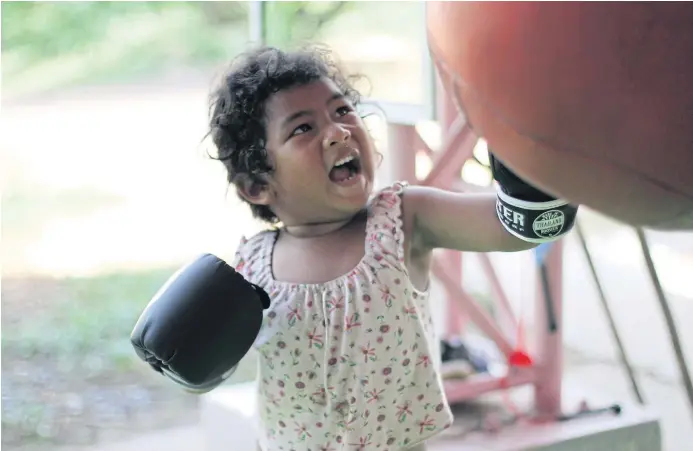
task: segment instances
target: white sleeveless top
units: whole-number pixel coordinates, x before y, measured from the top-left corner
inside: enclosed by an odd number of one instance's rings
[[[445,397],[439,370],[439,354],[426,292],[418,291],[411,283],[405,266],[401,212],[401,194],[406,184],[396,183],[378,192],[369,206],[364,257],[350,273],[328,282],[317,284],[303,284],[278,281],[273,278],[271,265],[273,248],[278,232],[270,229],[241,242],[233,266],[250,281],[264,288],[270,294],[271,306],[266,311],[261,331],[255,342],[259,357],[258,392],[258,408],[261,431],[260,446],[265,451],[342,451],[362,450],[395,451],[411,447],[437,434],[452,424],[452,414]]]

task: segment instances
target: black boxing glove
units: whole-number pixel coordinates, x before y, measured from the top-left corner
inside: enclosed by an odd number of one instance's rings
[[[578,207],[570,204],[566,201],[558,199],[532,186],[518,177],[489,151],[490,167],[494,178],[498,184],[496,209],[498,217],[508,232],[525,241],[535,243],[543,243],[556,240],[569,232],[574,224]]]
[[[151,300],[141,315],[131,335],[131,341],[138,356],[156,370],[182,386],[189,391],[199,393],[210,391],[231,375],[242,358],[251,347],[260,329],[263,318],[263,309],[269,307],[270,298],[264,290],[248,281],[222,260],[211,254],[205,254],[173,275]]]

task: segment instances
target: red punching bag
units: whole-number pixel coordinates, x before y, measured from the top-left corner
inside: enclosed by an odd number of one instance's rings
[[[427,7],[428,45],[446,90],[451,95],[478,135],[486,139],[494,154],[525,179],[548,192],[634,225],[693,229],[693,2],[608,3],[588,2],[428,2]]]

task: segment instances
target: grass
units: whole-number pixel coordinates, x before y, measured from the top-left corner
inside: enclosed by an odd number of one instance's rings
[[[143,271],[121,272],[92,277],[74,277],[51,281],[7,279],[3,281],[3,332],[2,336],[3,372],[3,399],[2,414],[3,446],[30,445],[38,449],[53,449],[57,445],[93,444],[100,435],[141,434],[150,429],[186,424],[196,418],[197,397],[187,393],[154,371],[137,356],[130,341],[130,334],[140,314],[151,298],[177,267]],[[227,384],[249,381],[255,378],[255,354],[250,352]],[[37,306],[24,300],[42,295],[43,299]],[[79,411],[75,412],[66,395],[77,399]],[[133,392],[145,397],[133,404]],[[146,424],[139,425],[142,414],[149,417]]]
[[[145,306],[160,287],[178,267],[170,267],[146,271],[116,273],[86,278],[68,278],[58,281],[54,291],[54,297],[47,306],[36,311],[27,311],[23,320],[3,325],[2,346],[4,361],[53,359],[62,370],[69,371],[79,369],[86,372],[85,377],[97,377],[101,374],[112,372],[128,372],[144,364],[136,355],[129,339],[132,329]],[[251,380],[255,373],[255,356],[250,352],[230,381],[232,383]],[[3,302],[10,310],[21,309],[12,298],[3,293]]]
[[[115,391],[128,394],[128,387],[136,386],[148,393],[161,393],[183,416],[185,400],[163,382],[138,359],[129,340],[130,333],[139,315],[149,299],[175,268],[160,268],[152,271],[127,272],[91,277],[75,277],[56,280],[38,277],[5,279],[2,286],[3,318],[2,350],[3,384],[2,426],[3,446],[28,445],[50,449],[59,444],[82,444],[85,438],[91,442],[98,431],[130,426],[123,421],[114,425],[102,416],[94,417],[105,402],[116,410],[124,408],[119,404],[103,400],[99,406],[92,404],[95,391],[106,397]],[[79,413],[72,412],[64,396],[78,396]],[[140,407],[156,412],[155,403]],[[66,413],[70,419],[62,419]]]
[[[135,356],[129,340],[130,333],[141,311],[152,296],[176,268],[164,268],[150,271],[112,274],[86,278],[68,278],[58,281],[55,297],[47,306],[24,320],[3,327],[2,347],[6,356],[30,359],[46,356],[58,357],[62,364],[75,365],[82,363],[97,355],[103,363],[97,370],[126,369],[132,366]],[[3,296],[3,303],[12,303],[12,299]],[[12,305],[10,309],[22,307]]]

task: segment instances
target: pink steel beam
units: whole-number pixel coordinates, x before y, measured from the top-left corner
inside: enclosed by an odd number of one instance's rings
[[[432,269],[439,280],[445,287],[448,292],[452,295],[471,319],[489,338],[495,342],[501,352],[507,357],[514,351],[513,347],[496,326],[493,320],[477,302],[463,289],[450,272],[442,263],[438,257],[434,257],[432,261]]]
[[[416,154],[418,150],[430,151],[413,127],[408,125],[394,124],[388,124],[388,143],[391,151],[396,151],[398,155],[392,155],[389,160],[391,177],[397,180],[403,180],[413,183],[419,183],[416,174]],[[452,302],[453,293],[447,291],[448,307],[452,306],[452,314],[448,315],[447,334],[456,335],[464,328],[466,321],[466,316],[456,303]],[[450,258],[450,262],[455,268],[458,277],[454,285],[461,286],[461,254],[457,252],[457,259]]]
[[[437,153],[437,157],[433,163],[433,167],[422,183],[423,185],[434,186],[449,186],[453,180],[459,179],[460,174],[460,170],[465,161],[470,157],[477,139],[467,123],[459,116],[451,126],[449,137],[440,153]]]
[[[446,397],[451,404],[476,398],[481,395],[488,392],[513,388],[519,386],[529,384],[533,382],[535,377],[535,371],[531,368],[517,368],[505,377],[500,378],[487,375],[476,375],[460,380],[449,379],[443,381]]]
[[[477,140],[471,132],[470,128],[463,123],[461,116],[457,117],[450,126],[453,137],[443,147],[441,156],[435,163],[435,167],[444,167],[445,171],[431,171],[424,182],[441,186],[441,179],[454,178],[459,178],[459,172],[463,164],[471,156],[475,144]],[[516,322],[509,304],[491,264],[486,255],[480,254],[483,268],[491,284],[493,293],[501,303],[504,329],[508,337],[508,328],[516,327]],[[450,313],[448,317],[448,334],[456,335],[463,327],[458,318],[461,313],[456,303],[450,303]],[[461,254],[457,253],[451,254],[449,253],[445,255],[450,271],[461,272]],[[462,140],[459,145],[455,137]],[[423,144],[429,152],[428,147]],[[446,185],[441,187],[448,188]]]
[[[399,181],[405,181],[412,184],[418,184],[418,180],[416,176],[416,159],[417,149],[414,144],[418,138],[418,134],[413,126],[398,124],[388,124],[388,147],[393,154],[390,155],[389,162],[391,173],[391,177]]]
[[[414,128],[415,133],[414,134],[414,147],[420,151],[424,152],[432,161],[435,159],[435,153],[421,137],[418,133]]]
[[[552,332],[548,326],[548,319],[541,281],[538,284],[537,304],[535,308],[535,319],[536,339],[534,356],[536,371],[536,375],[534,395],[535,409],[538,419],[553,420],[561,413],[561,385],[563,362],[562,329],[562,277],[563,243],[559,241],[554,243],[546,258],[545,265],[548,273],[549,291],[552,301],[556,324],[556,330]]]
[[[550,335],[545,327],[541,327],[537,344],[536,371],[515,373],[518,379],[511,379],[513,375],[500,379],[489,378],[480,383],[476,380],[462,381],[446,381],[445,386],[451,401],[477,396],[486,391],[501,389],[535,381],[535,400],[537,412],[549,418],[560,412],[561,359],[562,355],[560,323],[561,302],[560,293],[560,260],[556,266],[556,253],[561,253],[558,246],[548,258],[547,264],[550,276],[555,311],[559,322],[559,331]],[[422,184],[450,188],[460,188],[459,174],[460,168],[471,155],[476,138],[469,127],[459,118],[450,126],[449,137],[442,151],[434,153],[437,157],[433,168]],[[489,317],[461,287],[461,280],[443,266],[439,259],[434,259],[432,270],[443,284],[449,294],[449,298],[456,298],[458,304],[481,329],[490,338],[494,341],[507,357],[514,349]],[[389,129],[390,149],[397,149],[398,155],[389,159],[391,164],[391,175],[400,180],[406,180],[412,183],[418,183],[415,173],[416,152],[421,151],[431,154],[412,126],[390,124]],[[547,321],[540,295],[540,301],[537,307],[537,317],[541,326]],[[465,191],[477,190],[476,187],[462,185]],[[494,297],[499,298],[498,294],[494,292]]]
[[[447,290],[447,306],[448,310],[447,321],[447,333],[450,338],[462,335],[468,325],[470,318],[454,298],[455,293]],[[439,80],[437,80],[439,89],[436,90],[437,97],[437,113],[441,130],[441,135],[443,138],[450,136],[450,131],[459,115],[458,111],[448,100],[448,98]],[[451,274],[455,276],[457,286],[463,286],[463,253],[451,250],[446,250],[442,252],[441,257],[445,258],[447,266]],[[452,148],[454,151],[471,152],[474,145],[473,143],[468,143],[469,149]],[[431,152],[429,156],[433,162],[437,158],[435,153]],[[451,174],[451,181],[459,177],[459,169],[457,174]],[[442,147],[443,152],[449,152],[451,147],[447,146]],[[447,183],[442,186],[447,189]]]
[[[444,286],[447,297],[447,308],[448,312],[447,317],[446,331],[448,338],[457,337],[464,333],[465,328],[468,324],[469,316],[462,308],[459,303],[454,300],[455,293]],[[448,268],[448,274],[451,276],[456,275],[455,286],[462,286],[462,253],[456,251],[444,250],[439,257],[445,261],[445,267]],[[437,275],[434,269],[433,274]]]
[[[561,277],[562,267],[561,262],[562,248],[559,242],[547,258],[546,264],[549,280],[552,301],[558,327],[557,331],[550,334],[546,325],[548,317],[540,290],[537,296],[538,300],[536,312],[539,330],[537,337],[536,351],[538,354],[535,360],[537,364],[535,386],[535,409],[540,416],[553,418],[560,413],[562,366],[562,326],[561,322],[562,290]],[[427,184],[467,190],[465,185],[460,186],[459,171],[466,160],[470,157],[476,139],[469,139],[468,135],[472,135],[471,129],[459,118],[448,128],[448,141],[431,172],[423,183]],[[456,389],[461,391],[472,390],[470,394],[474,393],[475,387],[469,386],[463,382],[458,382],[453,385],[447,385],[446,390],[453,396],[457,395]],[[440,89],[441,97],[439,101],[449,116],[454,102]],[[503,307],[505,295],[498,296],[502,291],[498,284],[495,296]],[[474,315],[475,310],[472,305],[467,314]],[[463,302],[468,299],[463,295],[458,297]],[[454,291],[454,287],[449,287],[449,291]],[[487,270],[487,275],[494,277]],[[475,321],[486,332],[481,324]],[[463,150],[462,144],[467,144]]]
[[[518,327],[518,323],[509,301],[503,289],[493,266],[487,254],[480,252],[477,256],[482,266],[484,272],[488,278],[491,286],[491,291],[492,295],[498,303],[500,308],[497,320],[500,324],[500,328],[509,339],[514,339]]]

